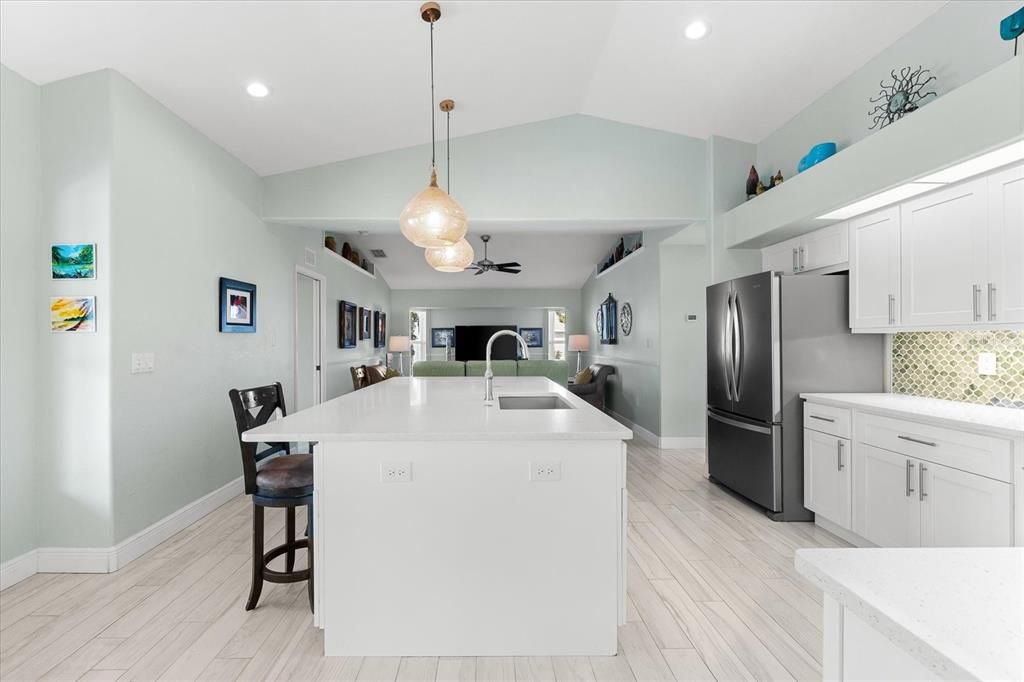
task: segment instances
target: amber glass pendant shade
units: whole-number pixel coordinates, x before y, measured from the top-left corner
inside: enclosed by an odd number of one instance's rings
[[[430,185],[411,200],[403,210],[400,216],[400,227],[404,236],[415,245],[423,248],[452,246],[465,236],[468,226],[463,208],[437,185],[436,170],[432,169]]]
[[[464,237],[452,246],[429,248],[425,250],[425,258],[428,264],[437,271],[449,273],[461,272],[471,265],[475,255],[472,246]]]

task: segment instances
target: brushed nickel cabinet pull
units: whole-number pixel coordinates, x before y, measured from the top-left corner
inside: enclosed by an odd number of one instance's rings
[[[925,481],[926,466],[923,463],[919,468],[919,500],[922,501],[927,497],[927,493],[925,491],[924,481]]]
[[[996,286],[992,283],[988,283],[988,319],[994,322],[997,318],[995,301],[996,291]]]
[[[841,472],[844,468],[842,460],[842,456],[844,444],[843,440],[839,440],[837,448],[837,470]]]
[[[895,295],[890,293],[888,299],[889,324],[895,324]]]
[[[978,284],[973,285],[972,293],[973,317],[974,321],[981,321],[980,302],[980,296],[981,290]]]
[[[798,258],[797,249],[793,248],[792,252],[793,262],[793,269],[792,267],[794,273],[799,271]]]
[[[810,415],[810,418],[832,423],[836,422],[834,418],[830,418],[817,415]]]
[[[910,497],[914,491],[912,487],[913,475],[914,463],[910,460],[906,460],[906,496]]]
[[[931,447],[937,447],[937,443],[933,442],[926,441],[903,435],[896,436],[900,439],[911,442]]]

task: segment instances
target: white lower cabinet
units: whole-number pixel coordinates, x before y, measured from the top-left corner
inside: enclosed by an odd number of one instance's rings
[[[1013,512],[1012,485],[937,464],[920,462],[921,542],[921,546],[942,547],[981,546],[992,547],[1013,545],[1012,519]]]
[[[804,506],[846,529],[851,529],[851,503],[850,440],[808,429],[804,429]]]
[[[887,547],[916,547],[921,545],[920,521],[921,511],[917,495],[917,483],[918,475],[917,462],[912,458],[861,443],[856,443],[853,458],[854,479],[853,486],[853,531],[858,535],[877,545]]]

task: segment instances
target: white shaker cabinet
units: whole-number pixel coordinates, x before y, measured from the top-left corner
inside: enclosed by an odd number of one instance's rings
[[[980,323],[986,315],[984,290],[987,280],[987,231],[988,216],[987,178],[981,178],[936,191],[906,202],[901,207],[901,327],[931,327]]]
[[[844,222],[828,226],[815,231],[762,249],[762,269],[782,272],[784,274],[796,274],[813,271],[823,271],[827,268],[834,270],[843,266],[849,259],[849,246],[848,223]]]
[[[987,312],[986,321],[993,323],[1024,323],[1024,164],[988,176],[989,222],[989,234],[988,253],[989,277],[986,283],[985,300]]]
[[[804,506],[847,529],[851,528],[851,513],[850,440],[808,429],[804,429]]]
[[[869,328],[882,328],[900,324],[900,213],[898,205],[851,220],[849,224],[850,246],[850,329]]]
[[[921,545],[931,547],[998,546],[1013,546],[1012,521],[1012,485],[934,463],[919,462],[919,496],[921,511]]]
[[[853,531],[870,542],[884,547],[917,547],[921,545],[920,521],[921,509],[918,499],[918,463],[912,458],[858,442],[855,449],[853,492]]]

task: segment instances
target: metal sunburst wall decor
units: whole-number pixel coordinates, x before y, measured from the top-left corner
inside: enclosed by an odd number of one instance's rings
[[[929,71],[919,66],[915,71],[907,65],[897,74],[896,70],[891,71],[892,82],[888,84],[880,80],[880,93],[869,100],[876,106],[868,113],[872,118],[873,122],[869,129],[873,129],[877,126],[881,129],[919,108],[921,101],[930,96],[937,96],[935,91],[924,91],[925,85],[937,79]]]

